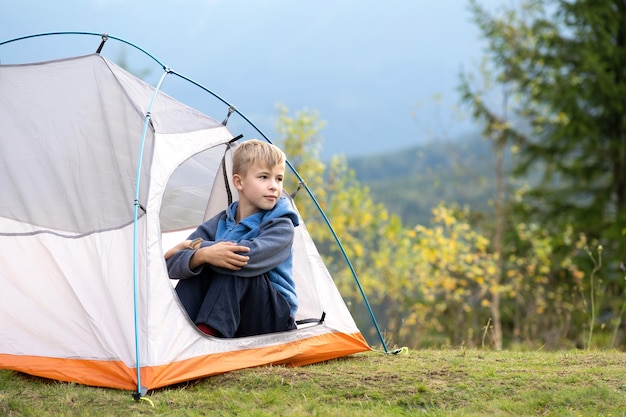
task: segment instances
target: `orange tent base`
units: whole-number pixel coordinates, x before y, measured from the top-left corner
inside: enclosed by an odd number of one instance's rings
[[[322,335],[283,344],[229,352],[210,354],[156,366],[146,366],[141,368],[141,384],[146,390],[154,389],[186,381],[223,373],[234,370],[266,365],[301,366],[371,350],[369,346],[361,334],[326,333]],[[120,361],[113,361],[0,354],[0,368],[9,369],[41,377],[87,385],[130,390],[137,390],[137,381],[136,368],[129,367]]]

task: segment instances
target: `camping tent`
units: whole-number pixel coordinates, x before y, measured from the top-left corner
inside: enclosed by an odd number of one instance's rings
[[[235,339],[221,339],[203,335],[191,322],[178,301],[162,255],[169,244],[185,237],[196,225],[227,205],[229,191],[228,180],[229,158],[236,143],[227,126],[178,101],[97,54],[26,64],[0,65],[0,264],[0,368],[11,369],[39,376],[89,385],[136,390],[141,396],[150,389],[241,368],[272,364],[302,365],[370,350],[337,290],[304,225],[298,226],[294,248],[294,270],[300,304],[297,320],[315,319],[293,331]]]

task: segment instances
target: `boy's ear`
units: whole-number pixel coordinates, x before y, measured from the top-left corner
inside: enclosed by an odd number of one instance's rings
[[[242,182],[242,180],[239,174],[234,174],[232,178],[235,188],[239,191],[241,191],[243,187]]]

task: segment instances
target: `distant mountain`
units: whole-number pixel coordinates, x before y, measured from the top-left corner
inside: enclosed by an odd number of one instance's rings
[[[495,195],[495,160],[490,143],[478,134],[465,136],[453,141],[435,141],[388,153],[360,157],[348,158],[348,166],[354,170],[358,180],[369,187],[375,201],[383,203],[390,212],[400,215],[406,225],[428,224],[431,218],[431,209],[441,202],[470,206],[472,210],[489,214],[492,210],[491,202]]]

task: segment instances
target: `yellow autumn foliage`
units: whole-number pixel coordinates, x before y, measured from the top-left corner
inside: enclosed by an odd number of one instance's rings
[[[354,281],[358,279],[376,313],[380,326],[395,343],[412,347],[435,343],[472,346],[478,345],[482,327],[490,320],[495,297],[510,313],[506,318],[515,338],[537,338],[542,328],[564,326],[574,310],[580,309],[580,299],[575,299],[570,295],[580,293],[585,275],[572,260],[575,252],[587,247],[584,235],[576,236],[571,230],[560,236],[552,235],[532,224],[517,224],[511,227],[516,235],[516,246],[507,247],[502,255],[493,252],[491,236],[484,235],[471,226],[469,209],[441,204],[433,208],[429,225],[403,226],[401,219],[373,200],[368,188],[359,183],[344,158],[335,157],[327,165],[319,161],[317,149],[318,135],[323,125],[315,115],[303,112],[291,118],[283,108],[279,121],[279,129],[288,158],[305,181],[331,224],[357,275],[353,276],[334,237],[316,206],[301,191],[295,200],[309,231],[357,322],[366,336],[372,336],[371,320],[364,308],[361,295]],[[570,280],[562,292],[549,291],[558,271],[562,280]],[[553,263],[555,248],[566,246],[569,251],[558,264]],[[287,174],[285,186],[293,190],[298,184]]]

